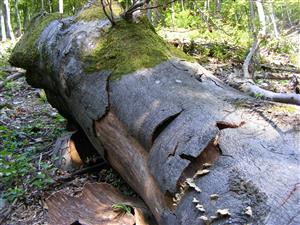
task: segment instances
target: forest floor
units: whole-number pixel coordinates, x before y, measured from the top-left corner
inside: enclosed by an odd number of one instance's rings
[[[66,122],[62,116],[53,108],[48,104],[45,94],[42,90],[33,88],[28,85],[24,77],[18,79],[7,83],[0,90],[0,154],[6,156],[4,160],[0,161],[0,224],[46,224],[47,207],[45,204],[45,199],[58,190],[63,190],[72,195],[77,195],[81,191],[84,184],[88,182],[107,182],[118,188],[126,195],[134,195],[134,193],[118,175],[113,169],[108,167],[99,171],[76,176],[71,180],[63,181],[59,178],[65,176],[66,172],[60,170],[54,166],[51,157],[53,146],[57,138],[68,134],[66,128]],[[295,75],[300,79],[299,74],[283,71],[279,71],[273,72],[269,70],[263,70],[258,73],[262,78],[257,80],[257,84],[263,88],[279,92],[291,92],[289,85],[290,79]],[[221,61],[213,57],[209,57],[201,64],[222,80],[226,82],[229,75],[235,73],[240,73],[241,69],[241,63],[236,62],[229,60]],[[289,64],[289,68],[295,68],[291,63],[287,56],[283,54],[276,55],[276,57],[266,50],[262,49],[262,53],[274,60],[269,64],[281,66]],[[2,63],[1,67],[5,66],[7,57],[6,53],[12,47],[8,43],[0,54],[0,60],[2,56]],[[2,72],[0,75],[0,81],[5,79],[9,74]],[[271,75],[282,78],[279,79],[267,79]],[[6,188],[9,186],[16,186],[19,188]]]

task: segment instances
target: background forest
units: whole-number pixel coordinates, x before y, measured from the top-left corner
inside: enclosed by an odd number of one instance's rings
[[[25,72],[9,66],[8,59],[15,44],[26,30],[32,18],[38,13],[45,11],[51,13],[60,13],[67,16],[76,14],[88,1],[84,0],[0,0],[0,149],[0,215],[3,210],[5,217],[14,214],[7,223],[13,224],[17,221],[23,221],[25,225],[30,223],[43,224],[44,220],[43,204],[42,199],[54,190],[65,188],[77,191],[87,180],[108,182],[119,188],[122,192],[128,195],[135,194],[111,168],[103,170],[99,173],[90,175],[59,178],[60,174],[50,159],[51,147],[55,141],[65,130],[66,121],[59,113],[48,104],[45,94],[42,90],[32,88],[26,84],[24,77],[20,78]],[[250,49],[254,50],[252,59],[248,62],[249,72],[257,85],[271,91],[288,93],[297,92],[300,62],[299,46],[300,12],[300,0],[181,0],[177,1],[151,0],[148,5],[145,14],[156,30],[166,41],[192,56],[215,75],[226,82],[231,73],[243,73],[243,65],[249,55]],[[125,10],[133,3],[129,0],[118,0]],[[16,79],[6,80],[11,75],[17,74]],[[287,114],[295,109],[287,107]],[[257,94],[256,98],[262,97]]]

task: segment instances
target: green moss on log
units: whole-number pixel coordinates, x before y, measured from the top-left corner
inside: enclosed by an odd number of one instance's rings
[[[17,44],[13,50],[10,60],[9,60],[11,64],[27,69],[35,65],[39,58],[37,49],[36,44],[42,32],[49,23],[57,19],[61,19],[64,15],[57,13],[53,13],[49,14],[45,13],[40,13],[33,18],[30,23],[27,30]]]
[[[99,41],[94,51],[88,54],[83,54],[83,59],[86,63],[85,71],[88,73],[104,70],[108,70],[112,71],[111,80],[115,80],[120,79],[122,75],[126,74],[145,68],[151,68],[157,65],[174,57],[182,58],[187,60],[192,61],[191,57],[187,56],[183,52],[168,44],[157,34],[151,24],[147,20],[145,17],[137,23],[129,22],[122,20],[118,21],[116,25],[112,27],[107,31],[103,31],[103,35],[99,39]]]
[[[102,6],[99,0],[90,7],[85,9],[80,12],[77,18],[77,20],[90,21],[98,19],[102,19],[106,18],[105,14],[104,14]],[[116,2],[112,2],[112,7],[113,15],[114,17],[118,17],[123,11],[122,7],[117,3]],[[106,6],[107,12],[110,13],[110,11],[109,6]]]

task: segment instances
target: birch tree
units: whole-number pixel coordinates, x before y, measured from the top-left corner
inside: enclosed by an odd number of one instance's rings
[[[58,2],[59,8],[59,13],[63,14],[63,0],[59,0]]]
[[[275,13],[274,13],[272,0],[270,0],[268,1],[269,5],[269,14],[273,28],[275,38],[279,38],[279,33],[276,22]]]
[[[7,37],[12,40],[16,40],[15,39],[12,27],[11,22],[10,7],[9,0],[3,0],[3,4],[4,20],[5,24],[6,32]]]
[[[19,1],[18,0],[14,0],[14,7],[15,13],[15,17],[17,24],[16,31],[17,29],[17,36],[20,36],[22,32],[21,29],[22,29],[21,25],[21,21],[20,14],[18,6]]]
[[[4,2],[0,1],[0,20],[1,36],[1,41],[6,41],[7,36],[6,38],[5,24],[4,22],[3,7],[3,3]]]

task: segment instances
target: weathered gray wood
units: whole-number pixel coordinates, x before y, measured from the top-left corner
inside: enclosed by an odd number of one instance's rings
[[[118,79],[110,79],[112,71],[96,71],[88,74],[85,69],[86,63],[82,58],[82,52],[91,52],[107,30],[111,29],[107,19],[97,19],[90,21],[82,21],[76,17],[54,20],[47,25],[34,45],[39,59],[26,66],[17,54],[21,44],[14,51],[11,61],[15,66],[27,68],[27,79],[30,84],[45,89],[49,102],[68,118],[76,122],[84,131],[98,152],[108,160],[111,164],[144,200],[159,224],[204,224],[199,216],[214,216],[218,209],[228,208],[232,216],[214,219],[213,224],[299,224],[299,177],[296,173],[299,169],[299,134],[300,108],[296,106],[288,106],[255,100],[225,85],[198,64],[189,62],[173,57],[150,68],[138,70],[129,74],[125,74]],[[192,188],[187,188],[186,179],[194,176],[197,170],[203,169],[205,163],[214,163],[207,175],[194,178],[196,184],[202,189],[201,194]],[[207,212],[201,213],[192,201],[193,197],[197,198]],[[214,202],[210,200],[210,194],[219,194],[219,199]],[[254,216],[245,215],[245,210],[250,205]],[[194,76],[201,76],[200,82]]]

